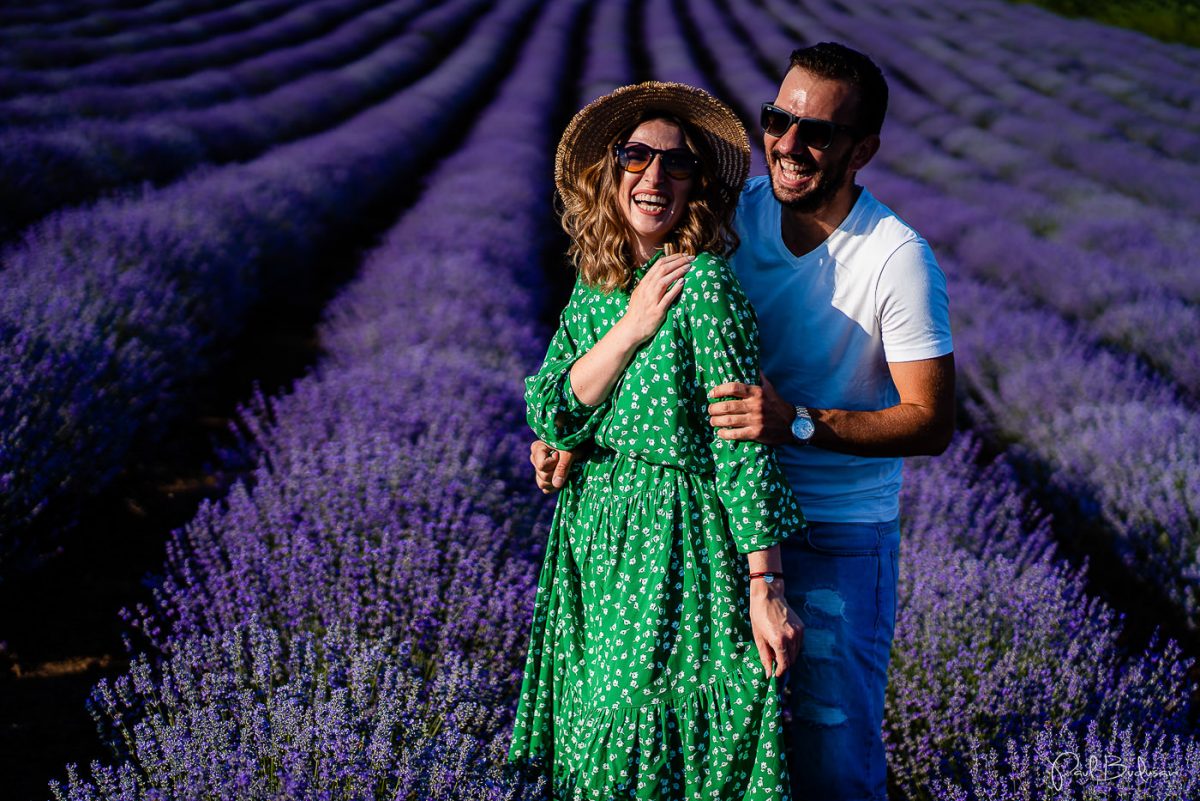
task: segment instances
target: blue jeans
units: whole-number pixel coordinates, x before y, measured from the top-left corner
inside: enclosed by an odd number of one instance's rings
[[[789,764],[794,799],[805,801],[887,801],[886,759],[881,734],[888,665],[895,624],[900,534],[899,521],[883,523],[827,523],[810,521],[807,531],[780,544],[786,599],[806,625],[799,659],[783,676]]]

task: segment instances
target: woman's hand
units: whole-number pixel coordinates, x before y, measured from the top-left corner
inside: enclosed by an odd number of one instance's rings
[[[751,582],[750,605],[750,616],[754,638],[766,676],[771,676],[771,662],[775,663],[775,676],[780,677],[797,659],[803,642],[804,626],[798,615],[792,610],[785,600],[782,580],[778,579],[769,584],[755,578]]]
[[[694,256],[689,254],[675,254],[661,257],[647,272],[633,290],[626,312],[616,326],[620,326],[635,346],[639,345],[653,337],[661,325],[670,306],[679,295],[683,287],[682,279],[690,267]]]
[[[637,349],[655,334],[665,318],[667,310],[682,290],[682,278],[690,267],[692,256],[679,254],[660,258],[646,273],[635,288],[624,316],[589,350],[574,363],[569,374],[571,388],[578,400],[585,405],[595,406],[608,397]]]
[[[530,460],[535,470],[535,482],[544,495],[556,492],[564,486],[566,478],[575,455],[573,451],[554,449],[546,443],[540,440],[535,440],[531,445],[531,453]]]

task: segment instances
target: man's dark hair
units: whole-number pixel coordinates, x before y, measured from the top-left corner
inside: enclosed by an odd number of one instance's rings
[[[886,81],[879,67],[865,54],[835,42],[823,42],[796,50],[791,53],[789,68],[799,68],[821,78],[843,82],[855,88],[858,101],[857,125],[863,134],[880,134],[888,103],[888,89]]]

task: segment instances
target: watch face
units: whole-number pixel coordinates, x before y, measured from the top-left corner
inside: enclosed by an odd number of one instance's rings
[[[809,417],[797,416],[792,423],[791,428],[793,435],[799,440],[806,442],[811,438],[815,430],[812,420]]]

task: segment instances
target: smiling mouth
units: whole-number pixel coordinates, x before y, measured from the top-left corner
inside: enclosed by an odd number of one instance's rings
[[[782,176],[790,182],[796,183],[805,181],[811,178],[815,175],[815,171],[805,168],[794,162],[778,158],[775,159],[780,168]]]
[[[657,215],[665,212],[669,204],[669,199],[664,196],[655,194],[639,194],[632,197],[635,206],[644,213],[652,215]]]

